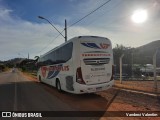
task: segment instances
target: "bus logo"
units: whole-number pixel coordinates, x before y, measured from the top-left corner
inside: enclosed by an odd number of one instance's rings
[[[47,67],[41,67],[42,75],[44,78],[46,75]]]
[[[41,67],[42,75],[45,79],[46,75],[47,75],[47,78],[50,79],[56,77],[59,73],[61,71],[69,71],[69,66],[63,66],[63,64],[60,64],[58,65],[46,67],[46,66]]]
[[[100,45],[102,49],[107,49],[110,45],[105,43],[101,43]]]
[[[97,45],[96,43],[81,43],[82,45],[90,48],[99,49],[107,49],[110,45],[111,44],[101,43]]]

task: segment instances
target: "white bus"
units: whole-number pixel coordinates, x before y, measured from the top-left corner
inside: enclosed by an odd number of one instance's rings
[[[55,87],[60,91],[62,90],[68,92],[77,94],[88,93],[106,90],[110,88],[114,84],[113,75],[113,55],[112,46],[110,40],[106,38],[95,36],[80,36],[71,39],[63,44],[57,47],[52,50],[41,56],[40,57],[37,64],[39,67],[38,74],[37,72],[37,77],[40,81]]]

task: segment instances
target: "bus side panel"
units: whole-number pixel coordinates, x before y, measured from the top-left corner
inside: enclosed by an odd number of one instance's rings
[[[39,72],[38,70],[38,75],[37,77],[41,76],[41,81],[50,85],[55,86],[56,86],[56,80],[60,80],[59,81],[61,85],[61,89],[65,91],[73,91],[73,63],[72,56],[73,42],[70,42],[68,43],[55,51],[54,51],[50,54],[47,56],[47,61],[44,62],[49,62],[54,60],[58,64],[54,64],[40,67]],[[54,55],[56,55],[59,57],[54,57]],[[61,61],[63,62],[58,62]]]
[[[47,68],[49,67],[45,66],[43,66],[39,68],[38,73],[38,77],[37,75],[38,79],[42,79],[40,81],[44,83],[49,84],[49,82],[46,77],[47,73],[48,75]]]
[[[69,70],[67,74],[63,73],[60,74],[61,78],[62,76],[64,77],[60,79],[62,80],[62,84],[63,84],[62,87],[63,90],[71,93],[75,93],[78,94],[79,92],[78,90],[77,92],[76,79],[76,71],[79,66],[80,68],[80,44],[79,44],[80,42],[78,38],[76,38],[73,42],[72,40],[73,44],[72,57],[72,58],[69,62],[65,63],[65,64],[69,66]],[[65,81],[64,83],[63,81],[64,79]]]
[[[77,39],[73,41],[73,46],[72,55],[72,59],[68,62],[67,63],[69,66],[69,71],[67,75],[64,75],[64,78],[61,80],[65,80],[63,87],[64,90],[71,93],[75,93],[75,89],[76,89],[74,86],[74,85],[76,81],[76,72],[77,66],[80,66],[80,62],[79,51],[79,47],[80,47],[78,43],[79,43],[78,39]]]
[[[68,92],[75,90],[73,88],[73,59],[71,58],[68,62],[64,63],[63,66],[64,71],[60,71],[59,76],[58,74],[57,79],[59,79],[59,80],[61,84],[61,89]]]
[[[74,42],[73,53],[73,62],[74,70],[73,68],[74,81],[74,85],[76,82],[76,76],[77,68],[80,67],[80,39],[77,38]],[[75,88],[76,90],[76,85]]]
[[[74,51],[73,53],[74,49],[74,44],[72,41],[73,45],[71,54],[71,58],[69,60],[64,63],[63,63],[62,67],[63,65],[63,70],[61,70],[59,74],[58,74],[56,78],[59,79],[61,85],[61,89],[68,92],[73,92],[74,90],[73,86],[74,82],[74,77],[73,73],[74,67],[73,60],[74,54],[73,56]],[[56,83],[56,80],[55,81]]]

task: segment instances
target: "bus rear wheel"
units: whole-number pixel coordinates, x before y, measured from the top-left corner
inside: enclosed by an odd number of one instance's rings
[[[59,80],[57,80],[56,83],[56,87],[59,92],[63,91],[61,89],[61,85]]]

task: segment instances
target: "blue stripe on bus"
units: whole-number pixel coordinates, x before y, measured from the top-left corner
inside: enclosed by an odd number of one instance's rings
[[[94,43],[80,43],[83,45],[87,47],[99,49],[101,49],[99,46]]]
[[[55,70],[53,71],[49,71],[47,78],[50,79],[55,77],[59,74],[60,70]],[[56,67],[62,67],[62,64],[61,64]]]

